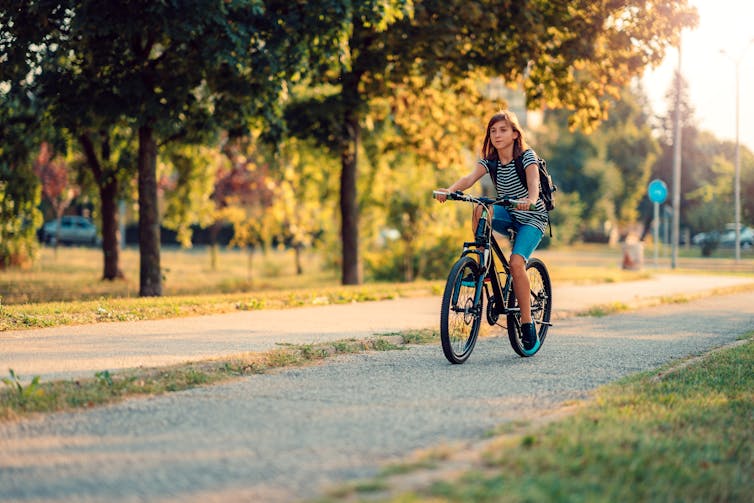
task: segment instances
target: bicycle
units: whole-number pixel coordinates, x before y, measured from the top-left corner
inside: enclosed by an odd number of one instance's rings
[[[440,191],[433,191],[433,198],[442,193],[449,200],[468,202],[483,206],[473,242],[465,242],[460,258],[451,266],[442,300],[440,333],[443,352],[448,361],[454,364],[464,363],[474,349],[484,313],[489,324],[507,328],[510,343],[514,351],[522,357],[530,357],[538,352],[545,340],[550,323],[552,304],[551,280],[546,265],[538,258],[529,258],[526,268],[530,283],[530,300],[532,319],[536,325],[540,344],[531,350],[524,349],[521,330],[520,312],[513,288],[513,281],[509,263],[492,231],[490,221],[493,205],[515,206],[520,201],[509,199],[494,199],[467,195],[461,192],[447,193]],[[511,229],[508,234],[512,242],[515,238],[515,233]],[[501,316],[505,316],[506,326],[498,323]],[[484,309],[485,298],[488,308]]]

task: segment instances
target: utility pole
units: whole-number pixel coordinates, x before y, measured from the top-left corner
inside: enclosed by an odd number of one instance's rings
[[[737,59],[732,57],[724,50],[719,51],[724,55],[728,56],[734,63],[735,67],[735,118],[736,122],[735,129],[735,162],[734,185],[735,252],[735,260],[740,262],[741,254],[741,241],[740,237],[741,227],[741,198],[740,175],[740,138],[739,134],[740,122],[740,66],[746,51],[754,41],[753,37],[744,48]]]
[[[674,140],[672,186],[672,209],[673,207],[671,240],[672,244],[671,267],[673,269],[677,268],[680,221],[680,199],[681,157],[681,144],[682,140],[681,127],[681,81],[682,77],[681,70],[681,60],[682,62],[681,50],[682,42],[679,34],[678,55],[678,64],[676,76],[676,90],[675,103],[674,126]]]

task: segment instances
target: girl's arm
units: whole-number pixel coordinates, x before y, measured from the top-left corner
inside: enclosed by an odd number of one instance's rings
[[[526,201],[518,205],[516,209],[527,210],[537,202],[539,193],[539,171],[537,163],[533,162],[525,167],[526,178],[528,195]]]
[[[447,188],[437,189],[449,193],[457,191],[464,191],[472,186],[483,176],[487,173],[486,169],[481,163],[477,163],[471,172],[457,181]],[[447,199],[443,196],[438,196],[437,198],[440,202],[444,202]]]

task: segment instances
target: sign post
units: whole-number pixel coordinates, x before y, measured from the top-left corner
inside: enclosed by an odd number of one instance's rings
[[[648,184],[648,195],[654,206],[653,230],[654,248],[654,259],[655,267],[658,267],[659,247],[659,206],[667,199],[667,185],[662,180],[654,179]]]

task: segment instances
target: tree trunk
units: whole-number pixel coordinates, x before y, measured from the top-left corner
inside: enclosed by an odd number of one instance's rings
[[[342,169],[341,173],[340,200],[342,251],[342,285],[348,285],[362,284],[359,251],[357,189],[357,156],[360,133],[358,115],[358,79],[352,76],[343,79],[343,93],[345,105],[343,140],[341,154]]]
[[[295,268],[297,276],[301,276],[303,273],[302,258],[302,254],[303,246],[299,244],[294,246],[295,260]]]
[[[404,242],[404,282],[410,282],[414,281],[414,254],[413,239],[405,239]]]
[[[94,175],[99,191],[101,203],[103,266],[103,280],[112,280],[125,277],[119,266],[120,239],[125,239],[125,236],[119,236],[119,218],[116,200],[118,193],[118,182],[116,174],[111,168],[106,167],[110,157],[110,149],[108,133],[103,130],[100,134],[102,142],[101,149],[101,160],[97,155],[90,135],[86,133],[80,135],[79,140],[82,146],[87,161],[87,165]]]
[[[120,239],[125,238],[119,235],[119,217],[117,205],[118,183],[114,174],[111,174],[104,183],[99,184],[99,190],[101,202],[102,233],[103,267],[103,280],[123,279],[124,275],[119,266]]]
[[[140,263],[140,296],[162,296],[160,257],[160,226],[158,214],[158,205],[156,171],[157,146],[152,128],[148,126],[140,126],[139,131],[138,166],[139,235]]]
[[[218,250],[219,246],[217,240],[220,230],[220,223],[216,221],[211,224],[209,231],[210,233],[210,264],[212,272],[217,270],[218,254]]]

